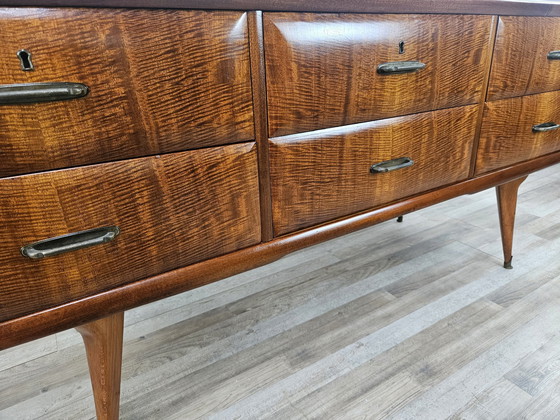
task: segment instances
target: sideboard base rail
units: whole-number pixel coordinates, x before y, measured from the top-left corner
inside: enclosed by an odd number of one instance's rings
[[[42,311],[0,323],[0,350],[100,319],[119,312],[208,284],[239,273],[271,263],[290,253],[421,209],[462,195],[475,193],[513,181],[535,171],[560,162],[560,151],[501,170],[402,200],[389,205],[277,238],[271,241],[135,282]]]

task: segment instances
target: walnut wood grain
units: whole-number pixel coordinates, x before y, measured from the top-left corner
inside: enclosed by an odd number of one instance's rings
[[[85,345],[96,410],[97,420],[118,420],[119,416],[120,389],[123,341],[124,312],[119,312],[108,317],[88,323],[76,328],[82,336]]]
[[[318,129],[449,107],[478,103],[482,98],[485,73],[489,58],[492,16],[350,15],[278,13],[264,13],[264,20],[269,122],[269,136],[277,136]],[[379,75],[376,70],[378,65],[388,62],[413,60],[427,64],[424,69],[413,73],[393,75]],[[401,40],[405,42],[403,54],[398,53]]]
[[[480,135],[484,113],[484,106],[488,90],[491,70],[493,52],[494,48],[492,47],[487,50],[488,55],[487,62],[487,68],[484,69],[485,76],[482,91],[483,93],[480,98],[478,110],[476,129],[471,156],[471,160],[469,172],[469,177],[473,177],[475,175],[476,167],[476,158],[480,139]],[[490,46],[494,46],[497,29],[498,19],[494,17],[491,32]]]
[[[428,1],[416,0],[347,0],[343,2],[336,0],[220,0],[1,0],[0,4],[9,5],[62,6],[115,7],[145,7],[191,9],[263,10],[268,11],[346,12],[379,13],[433,13],[523,15],[560,16],[560,1],[554,0],[539,1],[539,0],[433,0]]]
[[[502,243],[504,258],[504,268],[511,269],[512,255],[512,248],[515,218],[518,190],[521,184],[527,177],[526,176],[495,187],[496,191],[500,224]]]
[[[477,118],[477,106],[470,106],[342,127],[271,139],[271,171],[273,202],[273,221],[275,235],[281,235],[298,229],[377,206],[417,193],[468,178],[472,145]],[[413,166],[387,173],[371,174],[369,169],[372,164],[408,156],[415,162]]]
[[[250,140],[254,137],[246,13],[222,12],[142,10],[36,9],[0,9],[0,84],[58,81],[80,82],[89,86],[90,92],[86,97],[69,101],[35,104],[0,106],[0,153],[2,157],[0,176],[4,176],[154,154]],[[22,71],[16,52],[23,48],[31,52],[36,71]]]
[[[551,51],[560,50],[560,18],[513,17],[509,16],[500,16],[499,21],[492,70],[488,94],[488,100],[495,100],[529,94],[533,94],[560,89],[560,60],[547,60],[547,54]]]
[[[268,139],[268,127],[266,93],[266,80],[264,58],[263,23],[262,12],[256,12],[248,13],[249,38],[250,46],[251,70],[253,89],[254,114],[255,126],[255,139],[257,144],[259,169],[259,185],[261,204],[261,220],[262,240],[267,241],[273,239],[272,220],[270,174],[270,165]]]
[[[533,132],[533,126],[541,123],[554,122],[560,124],[560,91],[490,102],[486,103],[477,156],[476,175],[480,174],[549,153],[560,150],[560,129],[544,132]]]
[[[260,227],[256,153],[254,143],[243,144],[91,166],[0,180],[0,218],[4,226],[0,233],[0,320],[5,320],[50,307],[209,258],[224,254],[260,242]],[[116,224],[122,232],[112,242],[40,260],[31,260],[20,255],[20,246],[64,234]]]
[[[187,266],[142,280],[124,285],[52,308],[0,323],[0,350],[76,326],[83,323],[97,319],[191,289],[267,264],[297,250],[332,239],[417,210],[466,194],[472,194],[508,182],[535,171],[560,162],[560,153],[554,153],[472,179],[467,180],[358,214],[275,239],[271,241]]]

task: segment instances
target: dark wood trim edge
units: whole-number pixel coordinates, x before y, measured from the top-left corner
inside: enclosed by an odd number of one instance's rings
[[[507,168],[413,197],[376,209],[288,235],[252,247],[129,284],[43,311],[0,323],[0,350],[105,317],[109,315],[176,294],[267,264],[290,253],[315,244],[392,219],[405,214],[466,194],[471,194],[506,183],[535,171],[560,162],[560,151]]]
[[[0,0],[0,6],[67,7],[150,8],[244,10],[322,12],[345,13],[410,13],[469,14],[523,15],[530,16],[560,16],[560,1],[555,1],[479,0],[438,0],[422,1],[400,0],[311,0],[305,1],[295,0],[193,0],[62,0]]]
[[[261,222],[262,242],[270,241],[273,237],[270,168],[268,136],[268,115],[266,91],[266,81],[264,55],[263,29],[262,12],[257,11],[248,13],[248,21],[250,54],[253,100],[253,107],[255,134],[258,156],[259,186],[261,213]]]

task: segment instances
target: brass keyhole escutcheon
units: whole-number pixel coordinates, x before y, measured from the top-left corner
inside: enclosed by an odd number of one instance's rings
[[[17,51],[17,55],[20,61],[21,67],[23,71],[33,71],[34,67],[31,58],[31,53],[28,51],[24,49]]]

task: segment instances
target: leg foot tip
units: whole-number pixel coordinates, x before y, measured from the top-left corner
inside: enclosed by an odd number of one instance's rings
[[[402,223],[403,221],[403,216],[398,216],[397,221],[398,223]]]
[[[503,267],[506,269],[513,269],[511,262],[512,260],[511,258],[509,261],[505,261]]]

